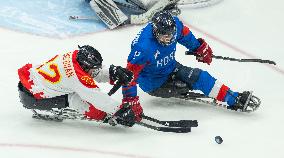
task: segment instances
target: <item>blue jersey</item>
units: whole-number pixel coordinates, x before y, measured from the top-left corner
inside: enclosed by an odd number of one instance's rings
[[[148,25],[141,30],[133,41],[132,40],[131,51],[128,57],[128,69],[135,73],[134,74],[135,80],[143,91],[148,92],[152,91],[158,88],[167,81],[169,74],[172,73],[176,65],[175,55],[177,42],[183,45],[190,51],[194,52],[200,45],[199,41],[198,41],[189,29],[176,17],[174,17],[176,24],[177,30],[174,36],[175,36],[176,40],[171,44],[167,46],[160,44],[157,40],[153,34],[152,28],[152,23],[148,23]],[[136,96],[136,87],[132,88],[131,89],[129,85],[128,88],[124,87],[123,95],[124,95],[132,93]],[[134,90],[135,92],[129,92],[130,89]],[[137,85],[132,84],[132,87]]]

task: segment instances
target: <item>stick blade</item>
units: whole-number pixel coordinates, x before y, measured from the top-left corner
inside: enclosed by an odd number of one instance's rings
[[[179,128],[174,128],[164,127],[160,127],[159,126],[158,131],[166,132],[181,133],[187,133],[191,132],[191,128],[181,128],[183,127]]]

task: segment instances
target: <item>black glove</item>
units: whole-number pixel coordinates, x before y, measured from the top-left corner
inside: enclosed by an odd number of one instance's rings
[[[114,115],[115,117],[116,115],[116,119],[117,123],[122,125],[132,127],[135,123],[135,114],[130,106],[128,106],[122,105],[122,108],[117,111]]]
[[[120,67],[122,66],[117,66],[111,65],[110,66],[109,70],[110,80],[114,82],[117,81],[121,82],[122,85],[126,85],[130,83],[133,78],[133,73],[125,68]]]

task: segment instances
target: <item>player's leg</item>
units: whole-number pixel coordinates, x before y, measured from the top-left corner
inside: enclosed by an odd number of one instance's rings
[[[246,91],[245,91],[241,93],[233,91],[227,86],[212,76],[206,71],[200,70],[202,69],[191,68],[184,66],[181,64],[177,63],[177,64],[174,77],[179,80],[187,84],[188,87],[193,89],[194,90],[199,90],[203,92],[206,96],[210,97],[222,102],[226,102],[228,104],[228,108],[235,110],[239,109],[243,111],[247,111],[247,106],[250,106],[253,110],[257,109],[260,103],[260,100],[256,97],[252,95],[252,92]]]
[[[70,108],[75,110],[86,117],[90,119],[100,120],[104,120],[107,116],[107,113],[98,109],[93,105],[87,102],[82,99],[81,98],[77,93],[72,93],[68,95],[68,99],[69,105]]]
[[[184,98],[184,95],[190,90],[188,86],[183,82],[178,80],[173,80],[170,75],[168,80],[159,88],[150,92],[147,92],[149,95],[164,98],[172,98],[170,97],[179,98]]]
[[[68,100],[67,95],[60,96],[52,98],[40,99],[38,99],[34,98],[33,94],[29,92],[29,90],[24,87],[20,81],[18,84],[18,88],[20,100],[24,107],[28,109],[47,110],[51,110],[52,108],[56,108],[61,109],[59,108],[64,108],[68,107]]]

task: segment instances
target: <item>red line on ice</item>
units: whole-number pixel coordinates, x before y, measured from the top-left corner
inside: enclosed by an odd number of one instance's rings
[[[21,148],[28,148],[45,149],[56,150],[63,151],[80,152],[95,153],[105,155],[111,155],[119,157],[136,158],[150,158],[150,157],[134,155],[130,154],[122,153],[118,152],[106,151],[94,149],[75,148],[71,147],[57,146],[44,145],[30,144],[14,144],[4,143],[0,143],[0,147],[4,147]]]

